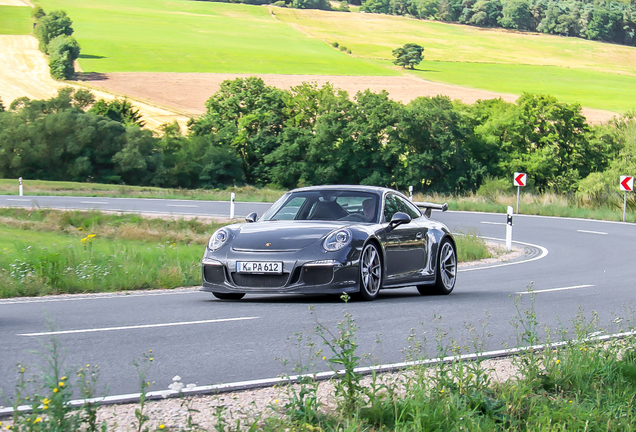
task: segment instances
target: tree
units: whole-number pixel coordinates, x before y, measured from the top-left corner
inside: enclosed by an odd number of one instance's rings
[[[502,12],[502,16],[499,20],[500,24],[505,28],[523,30],[533,30],[534,20],[530,10],[530,5],[527,0],[508,0],[508,1],[503,8]]]
[[[0,97],[0,112],[4,112],[5,110],[5,108],[2,102],[2,100]]]
[[[40,43],[38,48],[47,55],[49,54],[49,43],[56,37],[64,35],[69,36],[73,34],[72,22],[65,12],[60,10],[56,10],[38,20],[35,30],[35,33]]]
[[[266,184],[271,165],[264,162],[264,157],[279,146],[279,135],[283,128],[284,118],[283,112],[284,108],[283,96],[286,92],[271,86],[267,86],[261,78],[254,77],[222,81],[220,88],[206,103],[207,111],[205,115],[188,123],[191,135],[196,136],[214,135],[219,145],[227,144],[235,150],[237,156],[242,160],[245,178],[248,184]]]
[[[424,48],[414,43],[407,43],[402,47],[396,49],[392,51],[392,55],[396,58],[393,63],[404,68],[414,69],[423,59],[423,54]]]
[[[72,36],[60,35],[51,40],[48,46],[49,56],[49,64],[51,76],[56,79],[60,80],[73,78],[75,73],[74,62],[79,56],[80,50],[80,46]]]
[[[134,107],[127,98],[122,99],[117,99],[109,101],[108,102],[102,99],[98,100],[91,108],[89,112],[106,117],[121,123],[127,126],[136,125],[142,128],[145,124],[139,111],[139,110]]]

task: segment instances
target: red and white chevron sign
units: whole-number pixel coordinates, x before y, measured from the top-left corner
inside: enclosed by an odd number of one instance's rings
[[[622,191],[633,191],[634,189],[634,177],[632,176],[620,176],[620,187]]]
[[[528,174],[524,173],[515,172],[514,174],[513,181],[514,186],[524,187],[527,183],[527,175]]]

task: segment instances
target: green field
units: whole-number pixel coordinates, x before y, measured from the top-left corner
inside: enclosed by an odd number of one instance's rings
[[[395,75],[410,73],[428,80],[499,92],[518,94],[526,92],[551,94],[564,101],[621,113],[636,108],[636,48],[578,39],[440,23],[386,15],[332,12],[179,0],[161,1],[140,0],[132,4],[123,0],[100,2],[96,0],[36,0],[46,10],[65,9],[73,19],[77,38],[82,46],[81,65],[86,72],[217,72],[260,74],[353,75]],[[391,50],[407,42],[415,42],[425,47],[425,60],[416,71],[405,71],[392,65]],[[352,50],[351,56],[330,46],[334,41]]]
[[[93,0],[44,0],[36,2],[46,10],[64,9],[74,21],[75,35],[82,47],[80,62],[82,69],[87,72],[189,72],[305,74],[368,75],[393,75],[398,74],[367,60],[351,56],[334,49],[323,42],[307,36],[272,16],[269,8],[183,0],[169,1],[138,0],[133,3],[125,0],[115,0],[104,2]]]
[[[29,34],[32,29],[32,21],[30,16],[31,8],[18,6],[0,6],[0,34],[13,35],[22,35]]]

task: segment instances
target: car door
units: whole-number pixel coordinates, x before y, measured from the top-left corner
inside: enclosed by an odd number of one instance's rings
[[[389,193],[385,196],[384,205],[384,222],[388,223],[396,212],[402,212],[408,214],[413,219],[410,223],[400,225],[391,230],[387,230],[385,237],[386,266],[387,272],[386,280],[388,284],[401,282],[411,278],[417,273],[421,273],[426,264],[426,229],[420,222],[421,214],[417,208],[411,206],[402,198],[397,195]]]

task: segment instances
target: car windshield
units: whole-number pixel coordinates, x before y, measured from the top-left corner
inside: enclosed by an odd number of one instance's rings
[[[378,218],[378,206],[379,200],[377,195],[372,193],[359,191],[325,190],[308,190],[285,194],[263,215],[262,220],[335,220],[376,223]]]

